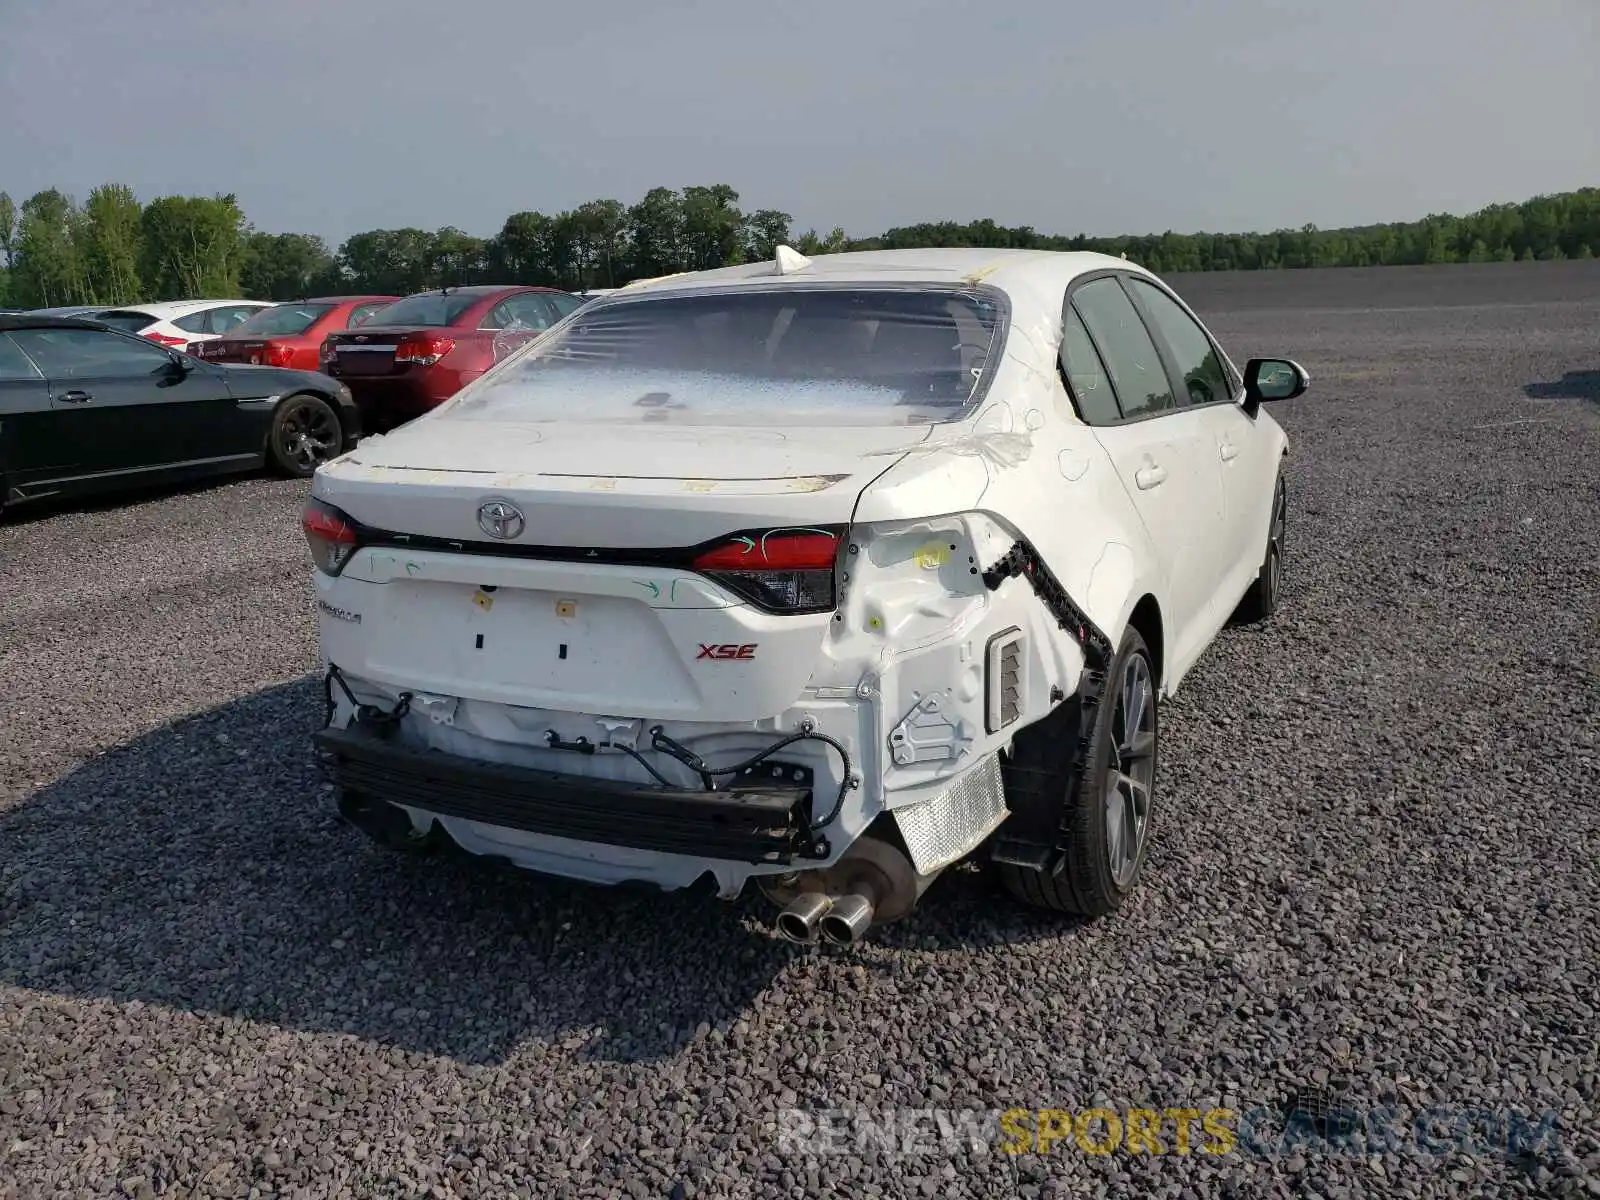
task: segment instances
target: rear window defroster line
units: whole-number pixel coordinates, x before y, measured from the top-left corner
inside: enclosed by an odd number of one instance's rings
[[[728,767],[712,767],[686,747],[666,735],[659,724],[650,728],[651,749],[676,759],[699,776],[706,791],[717,791],[716,778],[744,773],[790,745],[803,740],[818,740],[834,749],[842,761],[842,781],[830,811],[820,819],[811,819],[797,848],[801,856],[824,860],[831,852],[829,841],[820,833],[841,813],[848,792],[861,786],[847,749],[839,740],[816,730],[814,721],[806,717],[799,730],[778,739],[762,751]],[[386,737],[409,712],[413,693],[401,692],[392,710],[358,702],[338,667],[330,662],[324,683],[326,711],[324,728],[331,727],[337,706],[332,691],[336,684],[354,709],[353,722],[376,728]],[[641,764],[666,790],[691,791],[667,781],[637,750],[611,742],[594,743],[580,737],[576,742],[564,742],[553,730],[547,732],[546,741],[549,748],[593,755],[599,748],[609,748],[624,752]]]

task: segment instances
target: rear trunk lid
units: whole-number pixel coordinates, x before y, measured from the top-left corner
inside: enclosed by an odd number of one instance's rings
[[[694,547],[746,531],[801,530],[848,523],[862,489],[929,434],[928,427],[794,429],[489,423],[428,417],[362,446],[316,473],[313,494],[369,528],[402,535],[356,553],[341,578],[317,581],[324,600],[323,649],[329,660],[355,675],[433,694],[575,715],[561,725],[562,737],[607,735],[591,718],[610,717],[737,723],[774,717],[797,702],[815,670],[832,611],[772,612],[746,602],[690,568],[651,562],[649,551]],[[526,523],[520,535],[498,542],[479,525],[480,507],[498,502],[515,506]],[[621,549],[646,553],[615,562]]]
[[[336,377],[382,376],[403,373],[415,364],[395,362],[395,353],[400,344],[407,341],[437,336],[459,342],[473,331],[445,327],[431,328],[411,325],[397,326],[376,326],[365,325],[349,330],[341,330],[329,335],[325,342],[331,352],[327,373]]]
[[[530,424],[442,419],[442,413],[363,442],[352,454],[319,470],[313,493],[369,526],[430,538],[489,542],[478,522],[477,506],[492,499],[511,502],[523,513],[527,529],[516,542],[534,546],[618,548],[684,548],[747,528],[848,522],[862,490],[930,434],[929,425],[851,428],[679,427],[571,422]]]
[[[267,348],[267,341],[261,338],[249,339],[238,339],[225,336],[197,345],[196,356],[208,362],[223,362],[239,364],[259,365],[265,362],[264,354]]]

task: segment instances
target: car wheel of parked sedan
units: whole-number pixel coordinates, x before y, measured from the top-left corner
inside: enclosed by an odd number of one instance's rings
[[[1287,485],[1281,468],[1276,481],[1268,541],[1258,574],[1236,609],[1234,619],[1241,623],[1257,623],[1265,621],[1277,611],[1280,603],[1284,569]]]
[[[342,428],[334,409],[321,397],[308,393],[296,393],[282,401],[275,412],[269,435],[269,452],[277,468],[290,476],[302,478],[311,476],[320,465],[339,455],[342,442]]]
[[[1143,865],[1153,828],[1159,720],[1158,695],[1150,652],[1137,629],[1127,629],[1107,677],[1106,690],[1096,717],[1083,779],[1073,810],[1065,815],[1071,846],[1064,869],[1058,875],[1005,863],[998,864],[1001,883],[1016,898],[1037,908],[1092,917],[1103,916],[1117,909],[1134,888]],[[1056,713],[1018,736],[1008,775],[1019,784],[1010,797],[1013,809],[1043,804],[1061,809],[1079,718],[1077,702],[1062,705]]]

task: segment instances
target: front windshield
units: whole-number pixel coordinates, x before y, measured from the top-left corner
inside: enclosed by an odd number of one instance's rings
[[[228,335],[233,337],[295,336],[304,333],[321,317],[332,309],[332,304],[284,303],[261,311],[231,329]]]
[[[666,422],[683,425],[829,423],[888,425],[950,421],[964,416],[985,385],[1003,333],[1003,304],[991,289],[925,287],[771,287],[598,301],[583,308],[566,324],[488,374],[439,414],[461,418],[515,421]]]

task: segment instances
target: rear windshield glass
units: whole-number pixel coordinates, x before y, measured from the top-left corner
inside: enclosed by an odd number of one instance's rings
[[[156,318],[148,314],[130,310],[111,310],[96,314],[93,319],[107,325],[130,332],[137,332],[154,323]]]
[[[379,310],[362,323],[375,326],[404,325],[435,327],[452,325],[464,313],[481,299],[481,295],[442,294],[435,292],[410,296]]]
[[[228,330],[229,337],[272,336],[292,336],[302,334],[334,306],[327,304],[299,304],[285,303],[263,310]]]
[[[982,289],[779,287],[596,302],[579,310],[573,321],[512,356],[445,411],[457,417],[523,421],[667,422],[690,425],[787,423],[815,418],[836,423],[887,425],[948,421],[964,415],[998,356],[1003,307],[996,293]]]

